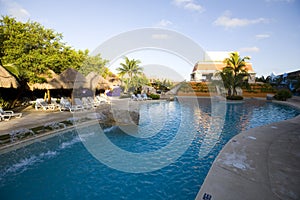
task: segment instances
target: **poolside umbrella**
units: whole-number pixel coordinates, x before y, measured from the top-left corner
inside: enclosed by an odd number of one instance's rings
[[[111,88],[112,84],[107,80],[101,76],[101,77],[98,83],[97,88],[100,89],[104,89]]]
[[[73,90],[77,89],[77,91],[82,88],[85,88],[86,84],[86,80],[84,76],[79,72],[76,70],[72,68],[68,68],[55,78],[54,78],[48,83],[57,88],[66,89],[73,89],[72,96],[72,101],[74,100],[73,95],[75,91]]]
[[[95,72],[90,72],[86,77],[86,84],[87,82],[86,86],[91,89],[92,89],[92,90],[96,88],[101,77],[100,75],[99,75]]]
[[[44,98],[46,102],[46,99],[49,104],[51,101],[50,89],[60,89],[54,85],[50,84],[49,82],[54,78],[58,77],[58,76],[54,71],[49,69],[46,73],[40,75],[40,77],[47,79],[45,83],[37,83],[29,84],[29,86],[32,91],[36,89],[42,90],[46,89],[47,90],[44,97]]]
[[[18,88],[19,84],[14,76],[11,75],[5,68],[0,65],[0,88]]]
[[[98,89],[102,89],[109,88],[110,86],[110,85],[109,81],[108,81],[101,76],[94,72],[90,72],[86,77],[86,81],[87,85],[86,83],[87,88],[92,89],[90,90]]]
[[[76,70],[72,68],[69,68],[64,71],[58,76],[57,77],[52,79],[49,83],[50,84],[55,87],[57,88],[70,89],[74,89],[84,87],[86,84],[86,80],[84,76],[79,72]]]
[[[121,83],[121,82],[118,76],[114,74],[110,75],[108,78],[108,82],[109,80],[110,85],[120,85]]]
[[[58,88],[53,85],[52,85],[49,83],[52,79],[57,77],[58,76],[54,71],[49,69],[46,73],[39,75],[39,77],[47,79],[46,80],[46,82],[42,83],[31,83],[29,84],[30,90],[41,89],[39,90],[48,89],[60,89]]]

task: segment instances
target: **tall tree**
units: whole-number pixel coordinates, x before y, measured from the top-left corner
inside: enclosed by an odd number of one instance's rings
[[[105,79],[109,74],[109,69],[106,67],[105,66],[108,62],[108,60],[101,58],[101,56],[102,55],[98,54],[94,56],[87,56],[87,57],[83,63],[83,66],[78,70],[85,76],[91,72],[95,72],[100,75],[104,77]]]
[[[134,60],[136,59],[129,60],[129,58],[127,57],[125,57],[125,63],[120,63],[121,67],[117,68],[118,69],[116,70],[120,72],[118,73],[121,77],[125,77],[123,76],[128,75],[130,80],[131,82],[133,77],[133,76],[137,75],[141,75],[142,74],[143,68],[139,67],[139,64],[142,62],[139,60]]]
[[[238,52],[232,52],[231,54],[230,52],[230,57],[225,59],[224,62],[226,65],[223,69],[221,75],[222,78],[224,78],[223,81],[225,86],[227,85],[230,91],[231,87],[232,89],[232,93],[230,92],[229,96],[236,96],[237,94],[236,88],[241,86],[242,85],[245,78],[249,76],[249,75],[246,68],[246,60],[250,60],[250,57],[246,56],[246,57],[241,58]]]
[[[4,15],[0,20],[0,61],[3,66],[10,65],[16,66],[19,69],[26,72],[26,79],[30,82],[41,82],[39,75],[44,73],[49,69],[51,69],[57,73],[59,73],[65,69],[70,67],[78,69],[82,66],[83,61],[86,59],[88,51],[76,51],[62,42],[62,34],[56,33],[51,29],[46,29],[40,23],[28,21],[26,23],[20,22],[13,18]]]
[[[232,71],[227,69],[223,69],[223,70],[217,72],[214,76],[218,78],[219,77],[221,77],[222,83],[222,84],[226,89],[227,87],[227,95],[230,96],[232,95],[233,76]],[[215,85],[219,85],[219,81],[221,80],[215,80],[214,83]]]
[[[129,60],[129,58],[127,57],[125,57],[125,63],[120,63],[121,67],[117,68],[117,71],[119,71],[118,75],[122,77],[120,78],[124,78],[127,74],[128,78],[128,82],[127,80],[126,82],[128,85],[127,89],[128,88],[134,87],[135,89],[137,88],[136,85],[137,81],[132,80],[134,79],[138,79],[136,78],[143,74],[143,68],[138,65],[142,62],[139,60],[134,60],[136,59]]]
[[[0,19],[0,64],[8,70],[12,74],[15,76],[20,84],[19,92],[17,97],[10,97],[12,98],[16,98],[14,102],[21,96],[23,91],[27,89],[27,83],[41,83],[47,81],[42,75],[46,73],[50,69],[58,74],[67,68],[71,68],[80,69],[84,60],[86,60],[88,56],[88,51],[77,51],[67,45],[62,41],[63,37],[62,34],[54,32],[52,29],[47,29],[37,22],[28,21],[24,23],[20,22],[13,18],[6,16],[2,16]]]

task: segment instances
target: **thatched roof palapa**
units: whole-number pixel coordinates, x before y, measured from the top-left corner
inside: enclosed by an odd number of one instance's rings
[[[101,76],[94,72],[90,72],[86,77],[86,87],[93,90],[94,89],[105,89],[110,87],[110,85],[109,81],[108,81]]]
[[[14,76],[11,75],[4,67],[0,66],[0,89],[1,87],[4,88],[16,88],[20,85],[19,84]]]
[[[69,68],[64,71],[58,76],[50,81],[49,84],[56,88],[70,89],[77,88],[85,87],[86,83],[86,79],[85,78],[81,73],[76,70],[72,68]]]
[[[53,79],[59,76],[53,71],[49,69],[45,74],[40,75],[40,77],[42,77],[46,79],[46,83],[39,83],[29,84],[29,86],[31,90],[38,89],[58,89],[60,88],[56,88],[53,84],[52,86],[49,82]]]

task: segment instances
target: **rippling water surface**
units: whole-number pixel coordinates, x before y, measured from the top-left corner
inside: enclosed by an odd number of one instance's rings
[[[199,106],[175,102],[159,102],[142,105],[141,112],[140,126],[137,133],[138,137],[126,134],[117,127],[111,127],[105,130],[105,134],[114,145],[126,151],[137,153],[154,152],[167,146],[176,136],[179,130],[184,130],[184,134],[193,134],[193,139],[185,152],[174,162],[158,170],[141,173],[127,173],[106,166],[93,157],[81,142],[83,138],[78,136],[74,130],[8,153],[0,155],[0,199],[122,199],[194,199],[205,178],[212,163],[224,145],[235,135],[243,130],[294,117],[300,112],[289,107],[261,101],[247,100],[243,103],[225,105],[226,109],[222,129],[217,129],[211,124],[212,108],[210,99],[199,99]],[[200,154],[204,147],[208,154]],[[90,137],[95,133],[91,131],[86,137]],[[92,130],[91,126],[85,130]],[[136,166],[133,161],[131,167]],[[219,130],[219,134],[215,135]]]

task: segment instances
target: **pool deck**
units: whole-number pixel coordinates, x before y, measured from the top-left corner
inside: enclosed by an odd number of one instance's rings
[[[63,121],[73,116],[73,114],[69,112],[61,112],[58,110],[54,111],[50,111],[36,110],[35,109],[31,107],[27,107],[26,109],[22,111],[22,117],[20,118],[12,118],[11,120],[7,121],[1,121],[0,124],[0,135],[9,134],[12,130],[16,130],[26,128],[33,128],[51,122],[58,122]]]
[[[293,200],[300,199],[300,115],[295,118],[244,131],[232,138],[224,147],[214,162],[196,198],[198,200],[252,200],[256,199],[273,200]],[[281,103],[291,105],[300,109],[300,98],[294,97],[286,102]]]
[[[107,108],[108,106],[114,109],[119,110],[134,110],[134,111],[138,110],[139,105],[143,103],[155,102],[155,100],[147,101],[132,101],[129,99],[123,99],[111,98],[111,104],[104,104],[97,108],[96,111],[91,110],[91,111],[82,112],[82,113],[78,112],[74,114],[67,111],[61,112],[58,110],[47,110],[45,111],[40,109],[36,111],[31,105],[25,109],[21,111],[23,117],[19,118],[13,118],[8,121],[0,121],[0,136],[7,134],[14,130],[22,129],[26,128],[28,129],[33,128],[38,126],[42,126],[47,123],[54,122],[60,122],[72,117],[77,116],[80,114],[83,116],[86,114],[94,112],[101,112],[101,109]]]

